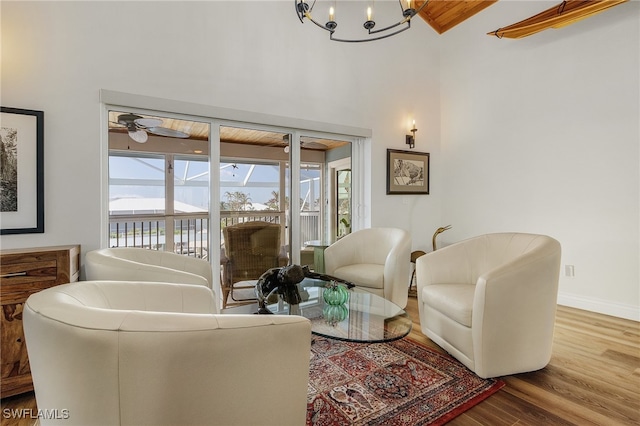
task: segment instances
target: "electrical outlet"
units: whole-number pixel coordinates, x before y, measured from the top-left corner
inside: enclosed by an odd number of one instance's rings
[[[574,265],[565,265],[565,276],[568,277],[574,277],[575,275],[575,270]]]

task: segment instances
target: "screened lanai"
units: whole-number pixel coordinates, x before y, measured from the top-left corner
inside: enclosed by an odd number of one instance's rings
[[[292,157],[291,134],[284,131],[259,130],[241,126],[220,125],[217,132],[209,131],[212,124],[116,111],[109,111],[109,243],[110,247],[140,247],[155,250],[163,250],[208,259],[211,247],[221,250],[223,258],[225,253],[225,228],[248,222],[265,222],[278,225],[280,252],[287,262],[291,261],[291,245],[301,248],[300,258],[309,261],[310,242],[335,240],[351,231],[351,145],[349,141],[312,136],[301,136],[296,161]],[[219,158],[215,164],[211,161],[209,136],[219,133]],[[220,226],[211,226],[212,209],[217,209]],[[216,179],[210,179],[212,169],[219,173]],[[297,183],[295,190],[290,183],[294,175]],[[156,128],[145,127],[145,123],[157,124]],[[211,191],[211,184],[217,185],[217,191]],[[297,231],[292,233],[295,218]],[[213,201],[211,193],[219,194]],[[133,118],[133,124],[124,120]],[[292,193],[298,198],[292,202]]]

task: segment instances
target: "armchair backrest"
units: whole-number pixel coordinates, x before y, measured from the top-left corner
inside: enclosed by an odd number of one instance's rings
[[[556,240],[548,236],[528,233],[491,233],[470,238],[439,249],[437,262],[453,262],[450,268],[434,268],[424,267],[423,276],[427,285],[431,283],[462,283],[475,284],[480,277],[496,269],[517,261],[525,256],[529,259],[538,256],[545,256],[551,253],[559,253],[560,245]],[[418,259],[417,263],[427,265],[434,257],[429,256]],[[422,268],[418,266],[418,274]]]
[[[87,280],[143,281],[168,282],[203,285],[212,288],[213,281],[211,264],[205,260],[169,252],[138,248],[119,247],[94,250],[87,253],[85,259],[85,269]]]
[[[225,284],[230,285],[236,282],[247,280],[257,279],[268,269],[280,266],[279,261],[281,250],[281,225],[262,221],[251,221],[223,227],[224,245],[226,261],[224,268]]]
[[[325,257],[334,251],[339,252],[339,261],[337,258],[337,264],[341,265],[366,263],[373,264],[385,265],[390,255],[392,255],[402,247],[404,243],[408,241],[409,247],[411,243],[408,232],[398,228],[392,228],[381,227],[377,228],[369,228],[356,231],[345,236],[333,244],[325,250]]]

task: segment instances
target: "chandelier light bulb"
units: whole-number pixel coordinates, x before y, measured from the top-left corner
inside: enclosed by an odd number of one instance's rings
[[[332,5],[329,10],[329,19],[330,21],[334,21],[335,15],[334,7]]]
[[[372,20],[372,11],[371,7],[368,7],[367,10],[367,20],[370,21]]]

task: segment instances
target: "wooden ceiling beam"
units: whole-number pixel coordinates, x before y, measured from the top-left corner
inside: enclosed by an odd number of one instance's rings
[[[447,31],[478,13],[488,7],[497,2],[497,0],[429,0],[428,4],[419,13],[420,17],[432,27],[437,32],[441,34]],[[425,1],[417,0],[414,8],[419,9]]]

